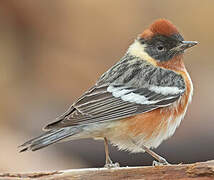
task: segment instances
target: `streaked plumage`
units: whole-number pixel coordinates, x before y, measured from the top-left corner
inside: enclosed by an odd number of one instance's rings
[[[120,149],[127,150],[134,152],[141,152],[145,150],[142,146],[149,148],[157,147],[162,141],[173,135],[185,114],[193,92],[193,86],[182,60],[184,50],[196,44],[196,42],[185,42],[175,26],[166,20],[158,20],[142,33],[129,48],[127,52],[123,58],[102,75],[95,85],[84,94],[61,116],[56,119],[56,121],[50,124],[45,127],[46,133],[23,144],[24,148],[20,151],[30,150],[37,150],[51,144],[65,139],[70,140],[84,138],[106,138]]]

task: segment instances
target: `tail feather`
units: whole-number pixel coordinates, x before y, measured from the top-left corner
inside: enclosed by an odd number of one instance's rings
[[[33,141],[37,141],[48,137],[51,136],[51,135],[56,133],[56,130],[52,130],[48,131],[37,137],[30,140],[19,146],[19,148],[22,147],[26,146],[32,143]]]
[[[80,128],[72,127],[67,127],[65,128],[57,129],[48,131],[41,135],[26,142],[20,146],[18,147],[23,148],[19,151],[22,152],[29,150],[35,151],[40,149],[57,142],[63,139],[73,135],[79,132],[80,130]]]

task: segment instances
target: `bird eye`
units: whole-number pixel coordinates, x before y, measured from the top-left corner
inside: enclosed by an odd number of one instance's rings
[[[164,51],[165,49],[162,45],[158,45],[160,46],[157,46],[157,50],[160,51]]]

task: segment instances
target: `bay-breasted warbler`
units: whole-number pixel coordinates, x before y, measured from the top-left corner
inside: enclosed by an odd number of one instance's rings
[[[137,38],[129,48],[125,55],[120,60],[101,76],[94,86],[82,95],[78,100],[74,102],[66,112],[44,128],[46,132],[39,136],[24,143],[21,152],[28,150],[34,151],[60,141],[87,138],[104,139],[106,155],[106,167],[113,167],[119,164],[113,164],[109,156],[108,147],[108,141],[122,150],[126,150],[132,152],[146,152],[153,156],[159,163],[168,164],[166,160],[151,150],[151,148],[155,148],[159,146],[162,141],[172,136],[179,125],[185,114],[192,97],[193,91],[193,87],[192,82],[183,62],[183,55],[185,50],[197,44],[195,41],[185,41],[174,25],[166,19],[159,19],[152,24],[141,34]]]

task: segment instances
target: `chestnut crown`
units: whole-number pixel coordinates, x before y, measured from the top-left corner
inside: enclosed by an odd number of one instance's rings
[[[197,42],[195,41],[184,41],[183,37],[181,35],[178,31],[176,27],[169,21],[165,19],[160,19],[151,24],[149,28],[147,29],[138,37],[138,41],[143,45],[144,45],[144,51],[150,55],[150,56],[156,60],[161,61],[167,61],[171,59],[175,56],[178,55],[183,54],[186,49],[191,47],[197,44]]]

